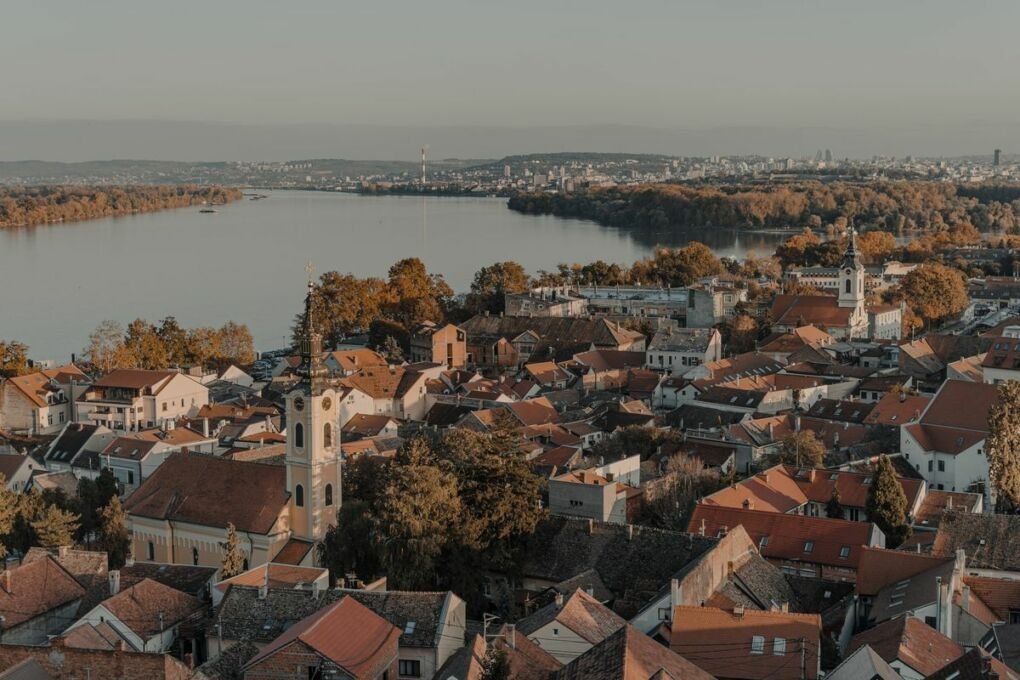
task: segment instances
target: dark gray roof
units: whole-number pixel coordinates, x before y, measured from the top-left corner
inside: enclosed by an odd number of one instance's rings
[[[589,534],[589,520],[552,516],[541,521],[527,543],[522,564],[522,575],[557,583],[572,578],[588,570],[595,570],[614,597],[613,610],[626,618],[634,614],[654,598],[675,574],[716,544],[717,539],[686,533],[636,526],[632,527],[632,537],[628,538],[628,526],[591,521]]]
[[[121,568],[121,587],[126,588],[143,579],[151,579],[169,587],[196,597],[202,597],[206,594],[207,586],[215,577],[218,570],[213,567],[136,562],[130,566],[126,565]]]
[[[733,407],[756,409],[767,395],[767,391],[758,391],[719,386],[715,386],[707,389],[697,397],[697,401],[718,404]]]
[[[868,645],[864,645],[851,654],[827,676],[825,680],[901,680],[901,676]]]
[[[992,632],[997,650],[997,655],[1010,669],[1020,672],[1020,624],[1001,624],[993,626]]]
[[[1009,571],[1020,571],[1020,541],[1015,540],[1020,533],[1020,516],[996,514],[992,515],[953,512],[944,514],[937,533],[932,554],[944,557],[954,557],[957,550],[962,549],[966,552],[966,562],[968,567]]]
[[[387,620],[401,630],[400,647],[435,647],[441,636],[440,624],[444,610],[453,594],[448,592],[369,591],[362,590],[332,589],[316,594],[309,590],[277,589],[269,588],[264,599],[258,597],[259,588],[234,585],[228,590],[215,615],[222,618],[223,634],[224,639],[266,643],[272,641],[296,622],[348,595]]]
[[[53,676],[48,673],[34,658],[29,657],[9,668],[5,670],[0,671],[0,680],[53,680]]]
[[[796,595],[781,571],[775,566],[754,552],[745,562],[735,569],[718,591],[738,605],[767,611],[774,606],[781,607],[784,603],[796,607]]]
[[[436,402],[426,415],[425,424],[443,428],[452,426],[472,409],[463,405],[440,403]]]
[[[240,642],[227,648],[224,652],[214,659],[200,666],[198,670],[210,680],[244,680],[243,666],[259,652],[259,648],[249,642]]]
[[[665,418],[668,425],[676,428],[717,429],[740,422],[749,415],[745,412],[737,412],[690,404],[686,404],[666,414]]]
[[[862,424],[876,404],[857,401],[847,401],[823,398],[818,400],[812,405],[807,414],[809,416],[829,420]]]
[[[97,430],[99,426],[82,423],[69,423],[52,443],[46,456],[46,460],[67,464],[71,464],[86,444],[90,438]]]
[[[561,582],[556,584],[553,589],[566,597],[570,595],[579,588],[587,592],[600,602],[604,603],[610,601],[613,596],[612,592],[607,589],[597,571],[593,569],[589,569]]]

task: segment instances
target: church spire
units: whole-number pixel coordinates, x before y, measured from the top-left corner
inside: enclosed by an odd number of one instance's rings
[[[851,227],[850,229],[848,245],[843,258],[841,266],[844,268],[851,268],[856,269],[860,264],[859,258],[856,249],[856,230]]]
[[[322,358],[322,335],[315,329],[313,307],[314,282],[309,279],[305,305],[305,313],[301,333],[299,339],[299,351],[301,358],[301,362],[296,372],[302,379],[302,383],[309,387],[313,393],[322,389],[322,382],[327,373]]]

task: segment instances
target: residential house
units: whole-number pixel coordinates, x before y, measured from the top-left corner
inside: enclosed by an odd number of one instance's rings
[[[465,602],[451,592],[416,592],[373,590],[331,589],[319,592],[307,589],[257,587],[234,585],[226,593],[216,611],[216,616],[222,627],[220,633],[207,631],[207,644],[212,658],[228,652],[232,648],[250,644],[261,651],[287,631],[291,624],[348,597],[358,602],[396,627],[399,633],[398,646],[398,672],[390,677],[431,678],[464,643],[466,620]]]
[[[626,621],[583,590],[579,589],[565,597],[557,592],[553,602],[517,622],[515,627],[522,634],[561,663],[568,664],[618,630],[627,625]]]
[[[722,358],[722,340],[719,331],[714,328],[675,328],[670,324],[657,332],[647,346],[645,364],[647,368],[672,374],[682,375],[693,367],[717,361]]]
[[[164,428],[152,429],[136,432],[127,432],[115,438],[100,451],[100,462],[112,471],[127,493],[131,492],[147,478],[171,455],[186,449],[190,452],[212,454],[216,448],[217,440],[212,437],[207,437],[185,427],[175,427],[171,421]]]
[[[322,593],[330,587],[328,569],[317,567],[278,563],[266,563],[220,581],[211,588],[212,602],[214,606],[218,606],[229,589],[234,586],[262,587],[276,589],[284,589],[288,588],[312,591],[314,593]]]
[[[654,679],[679,678],[694,680],[711,680],[712,676],[687,659],[685,655],[670,650],[629,625],[625,625],[586,651],[554,674],[555,680],[579,680]]]
[[[640,456],[635,455],[616,462],[594,468],[573,470],[551,478],[548,483],[550,513],[578,517],[589,517],[600,522],[627,523],[635,521],[640,513],[642,493],[640,486]]]
[[[1020,326],[1010,326],[1003,330],[1003,336],[994,339],[994,343],[985,355],[981,363],[981,368],[984,383],[999,385],[1010,380],[1020,380]]]
[[[580,376],[580,386],[587,390],[620,390],[626,387],[629,369],[636,368],[643,366],[645,361],[645,353],[637,351],[602,350],[592,350],[574,355],[572,365],[574,372]]]
[[[184,663],[166,654],[147,653],[118,649],[80,649],[54,643],[48,645],[24,645],[6,644],[0,645],[0,668],[11,669],[30,659],[48,675],[42,677],[31,675],[28,680],[95,678],[142,678],[146,680],[185,680],[195,677],[194,670]],[[27,680],[17,675],[10,680]]]
[[[45,467],[29,455],[12,453],[8,454],[0,454],[0,478],[4,481],[7,488],[16,492],[26,491],[30,487],[33,474],[38,471],[45,471]]]
[[[348,376],[367,368],[378,368],[385,367],[389,364],[384,357],[377,352],[366,348],[358,349],[339,350],[327,353],[323,362],[333,375],[342,376]]]
[[[857,680],[864,678],[871,680],[902,680],[901,676],[867,644],[859,647],[845,658],[838,666],[826,675],[826,680]]]
[[[73,623],[69,630],[85,625],[98,626],[106,623],[135,650],[149,652],[167,652],[177,638],[181,624],[188,620],[201,616],[206,606],[201,600],[150,579],[144,579],[123,590],[119,590],[119,572],[110,572],[111,577],[111,596]]]
[[[763,511],[747,508],[728,508],[700,502],[695,507],[689,523],[689,531],[705,536],[720,536],[741,524],[757,545],[760,553],[788,574],[834,581],[854,582],[862,546],[884,546],[885,538],[877,526],[870,523]]]
[[[169,421],[196,415],[201,407],[208,403],[208,388],[189,376],[173,371],[151,371],[136,369],[116,369],[91,385],[78,399],[77,406],[79,420],[122,431],[156,427]]]
[[[351,440],[381,436],[396,436],[398,431],[398,422],[388,415],[364,414],[359,413],[350,418],[341,429],[342,439]]]
[[[527,363],[522,369],[525,376],[542,388],[553,390],[566,389],[577,377],[552,361]]]
[[[730,611],[714,607],[679,606],[674,609],[669,648],[719,680],[758,680],[765,678],[780,680],[815,680],[821,676],[821,617],[816,614],[799,614],[780,611],[759,611],[736,607]]]
[[[58,432],[67,423],[75,419],[74,401],[87,388],[89,378],[73,364],[63,366],[0,380],[0,429],[17,433],[50,435]]]
[[[265,647],[243,667],[246,680],[289,680],[295,677],[295,668],[302,669],[302,677],[341,677],[353,680],[386,680],[398,673],[398,644],[399,630],[388,621],[350,597],[345,597],[297,622]]]
[[[5,645],[24,644],[42,644],[52,635],[59,634],[74,620],[80,604],[87,590],[52,557],[46,557],[0,571],[0,637]]]
[[[955,557],[957,550],[963,550],[967,559],[967,575],[974,576],[1006,577],[1020,579],[1020,545],[1014,538],[1020,530],[1020,516],[997,514],[946,513],[939,526],[932,550],[934,555],[942,557]]]
[[[861,647],[867,645],[895,670],[903,680],[923,680],[964,654],[963,647],[917,618],[910,616],[900,616],[855,636],[851,639],[847,652],[851,654]]]
[[[443,365],[448,369],[462,369],[467,365],[468,359],[466,335],[465,331],[451,323],[440,326],[430,321],[426,321],[412,329],[410,336],[410,362],[431,362]]]
[[[919,421],[900,428],[900,447],[903,455],[925,479],[930,487],[952,491],[977,491],[994,496],[994,489],[988,489],[989,471],[984,445],[988,434],[988,414],[998,397],[998,388],[993,385],[966,381],[946,380],[922,413]]]
[[[402,367],[391,366],[379,368],[366,368],[355,374],[343,379],[346,386],[352,387],[370,397],[373,401],[372,409],[360,412],[375,415],[384,415],[400,420],[408,420],[423,421],[427,411],[426,388],[427,379],[425,374]]]
[[[814,326],[800,326],[787,333],[774,333],[764,340],[758,347],[758,351],[784,363],[789,361],[790,356],[806,348],[822,348],[836,344],[836,339],[824,331]]]

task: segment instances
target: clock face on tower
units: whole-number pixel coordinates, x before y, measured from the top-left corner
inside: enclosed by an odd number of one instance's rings
[[[301,412],[304,408],[304,400],[300,397],[295,398],[293,403],[295,410]]]
[[[328,397],[322,398],[321,406],[324,411],[330,411],[332,404],[331,399]]]

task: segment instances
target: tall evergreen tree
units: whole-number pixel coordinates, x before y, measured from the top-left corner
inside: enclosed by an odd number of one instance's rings
[[[227,523],[226,542],[225,546],[226,550],[221,567],[221,577],[225,579],[235,576],[243,571],[245,558],[234,523]]]
[[[884,455],[879,458],[868,492],[866,507],[869,521],[875,523],[886,535],[887,547],[896,547],[911,534],[911,530],[907,520],[907,498],[889,459]]]
[[[100,544],[107,553],[110,569],[119,569],[125,562],[130,550],[130,540],[126,515],[118,497],[114,495],[101,512]]]
[[[987,441],[987,454],[991,487],[996,496],[996,503],[999,510],[1009,510],[1020,505],[1020,381],[1007,381],[1000,386],[998,398],[989,415],[989,435]]]

